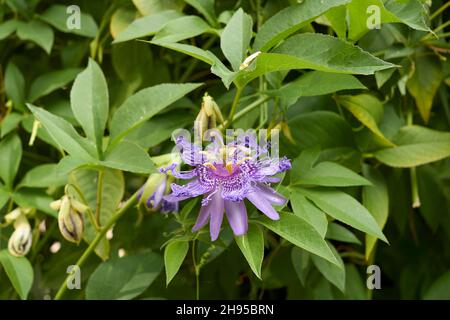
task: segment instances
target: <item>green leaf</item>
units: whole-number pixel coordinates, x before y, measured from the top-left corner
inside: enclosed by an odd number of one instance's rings
[[[345,40],[347,36],[347,20],[346,22],[347,9],[345,5],[341,5],[343,6],[338,6],[331,9],[327,11],[324,15],[324,16],[328,21],[330,25],[333,29],[338,37]]]
[[[0,133],[0,138],[4,137],[9,133],[17,128],[18,128],[19,123],[23,120],[23,116],[20,114],[15,112],[11,112],[6,115],[6,116],[2,121],[0,124],[1,134]]]
[[[50,204],[54,199],[47,194],[43,190],[27,188],[22,188],[12,193],[12,198],[17,205],[21,207],[30,208],[35,208],[56,218],[58,213],[50,207]]]
[[[103,172],[102,194],[100,212],[100,224],[105,225],[113,215],[117,209],[124,194],[125,185],[123,173],[117,170],[102,168]],[[87,169],[79,169],[70,173],[69,178],[69,183],[77,187],[81,192],[91,210],[95,214],[97,207],[97,202],[98,180],[99,174],[97,170]],[[97,255],[104,260],[108,259],[110,251],[109,242],[105,236],[95,250]],[[88,219],[85,219],[85,227],[84,240],[88,243],[92,242],[96,235],[96,231]],[[68,188],[74,198],[83,203],[84,202],[73,188]]]
[[[450,286],[450,270],[448,270],[448,271],[432,283],[432,284],[429,288],[425,293],[423,297],[423,299],[428,300],[449,300],[450,298],[450,291],[448,290]]]
[[[173,10],[182,11],[184,4],[182,0],[131,0],[135,6],[143,16],[152,15],[169,10]]]
[[[285,41],[271,53],[261,53],[250,66],[237,74],[235,81],[236,85],[242,87],[255,78],[271,72],[278,71],[296,69],[312,69],[326,72],[354,74],[372,74],[376,71],[394,67],[394,65],[373,56],[369,53],[364,51],[360,48],[337,38],[322,34],[306,33],[302,33],[291,37]]]
[[[122,141],[114,147],[109,149],[105,156],[104,161],[99,162],[103,165],[111,168],[137,173],[154,173],[156,170],[154,165],[151,159],[146,151],[135,143],[128,141]]]
[[[46,24],[37,20],[33,20],[27,23],[22,23],[18,25],[17,31],[17,35],[20,39],[25,40],[29,40],[35,43],[45,50],[49,54],[53,45],[54,37],[53,29]]]
[[[255,224],[250,223],[249,225],[248,232],[244,235],[234,237],[237,244],[248,263],[255,275],[261,280],[261,269],[262,263],[264,256],[264,238],[263,233],[259,226]]]
[[[298,173],[297,180],[291,182],[294,185],[308,185],[331,186],[349,186],[370,185],[370,182],[365,179],[351,170],[343,166],[333,162],[321,162],[312,168],[304,168],[304,170]]]
[[[311,257],[314,264],[323,276],[340,290],[345,293],[345,275],[346,275],[343,261],[336,250],[333,245],[328,242],[328,245],[333,253],[336,259],[339,263],[339,265],[334,264],[320,257],[314,255]]]
[[[9,192],[6,190],[4,188],[1,182],[0,183],[0,211],[3,208],[10,198],[10,192]]]
[[[321,257],[333,263],[338,264],[337,260],[325,241],[319,233],[308,223],[296,215],[289,213],[284,213],[280,216],[280,220],[275,221],[265,217],[257,221],[266,227],[279,235],[283,238],[297,246]]]
[[[189,248],[189,242],[185,241],[171,241],[166,247],[164,253],[164,261],[166,272],[166,285],[168,286],[172,279],[178,272],[188,252]]]
[[[187,3],[193,7],[202,14],[210,25],[215,25],[217,19],[215,11],[215,0],[183,0]]]
[[[366,164],[363,168],[363,172],[365,177],[372,182],[372,186],[367,186],[363,187],[363,204],[373,216],[382,230],[387,221],[389,210],[389,197],[386,182],[383,175],[377,170]],[[366,259],[368,261],[374,248],[377,240],[374,236],[366,235],[366,246],[365,253]]]
[[[49,7],[44,13],[39,16],[40,19],[48,23],[53,26],[57,29],[63,32],[69,33],[73,33],[79,35],[88,37],[93,38],[97,35],[98,28],[96,23],[92,16],[87,14],[81,9],[80,16],[80,28],[69,29],[67,25],[67,20],[72,18],[72,16],[66,12],[68,6],[56,4]]]
[[[319,234],[324,238],[327,231],[328,223],[326,216],[324,213],[308,200],[300,193],[294,189],[290,189],[290,196],[289,196],[294,214],[307,222],[314,227]]]
[[[422,4],[416,0],[406,1],[396,0],[384,1],[385,5],[382,0],[354,0],[349,4],[347,5],[349,21],[349,39],[355,41],[359,39],[370,30],[368,27],[368,23],[375,23],[375,15],[379,12],[370,9],[374,6],[379,10],[380,24],[389,23],[403,23],[414,29],[424,31],[430,31],[425,20],[425,10]]]
[[[91,276],[86,287],[86,298],[90,300],[129,300],[139,295],[154,281],[161,271],[163,266],[162,258],[157,253],[150,252],[127,256],[120,258],[114,258],[100,264]]]
[[[347,122],[335,113],[326,111],[316,111],[306,114],[297,116],[290,119],[289,124],[294,140],[296,141],[299,148],[306,148],[320,146],[324,149],[340,147],[354,147],[355,145],[352,131]]]
[[[297,275],[301,282],[303,286],[305,286],[307,279],[307,274],[309,270],[310,264],[310,254],[306,251],[298,247],[294,246],[291,251],[291,259],[292,263]]]
[[[170,138],[175,129],[183,128],[194,121],[194,115],[187,113],[182,113],[176,112],[172,113],[168,113],[163,115],[157,115],[129,134],[125,139],[136,143],[143,148],[146,149],[153,147]]]
[[[15,109],[23,111],[25,108],[25,80],[23,74],[15,64],[11,62],[9,62],[6,68],[4,79],[4,89],[9,99],[13,101],[13,106]]]
[[[121,80],[132,85],[137,88],[140,86],[144,79],[146,79],[147,73],[151,73],[153,70],[153,54],[149,47],[145,43],[135,41],[124,43],[120,43],[113,46],[111,54],[114,69]]]
[[[337,223],[333,222],[332,222],[330,223],[329,223],[326,235],[326,238],[329,239],[338,241],[343,242],[358,244],[360,245],[361,241],[354,235],[355,234],[343,226]]]
[[[102,71],[98,65],[94,60],[90,59],[86,69],[78,75],[74,82],[70,95],[71,107],[75,117],[82,127],[88,138],[95,142],[99,156],[102,154],[102,141],[104,131],[108,117],[109,107],[109,100],[107,83]]]
[[[397,147],[388,148],[380,150],[374,153],[375,158],[388,165],[394,167],[413,167],[440,160],[450,156],[450,133],[438,131],[419,126],[414,125],[401,128],[397,134],[391,139]]]
[[[210,31],[211,27],[201,18],[197,16],[183,16],[170,21],[160,30],[156,34],[153,39],[154,40],[160,42],[176,42],[187,39],[195,37],[202,34]]]
[[[11,135],[1,140],[0,145],[0,177],[3,181],[8,189],[12,189],[14,179],[18,171],[20,163],[22,156],[22,146],[20,138],[16,135]]]
[[[2,40],[6,38],[16,31],[17,28],[20,23],[16,20],[9,20],[1,23],[0,24],[0,40]]]
[[[111,136],[111,141],[116,142],[128,134],[137,127],[174,102],[178,100],[191,91],[202,85],[198,84],[186,83],[188,84],[162,84],[147,88],[140,91],[129,97],[115,113],[112,119],[110,128]]]
[[[241,8],[234,13],[234,14],[231,18],[222,32],[220,39],[220,46],[225,56],[231,64],[234,70],[238,71],[241,64],[245,59],[252,35],[252,28],[253,22],[251,16],[247,14]]]
[[[380,228],[375,220],[366,208],[362,206],[359,202],[349,195],[341,191],[328,189],[316,188],[312,189],[298,188],[298,190],[317,205],[322,210],[332,217],[353,227],[364,232],[374,236],[386,242],[387,241]]]
[[[271,95],[275,95],[288,101],[288,105],[294,104],[299,97],[304,97],[324,95],[334,93],[342,90],[361,89],[367,89],[357,78],[351,75],[330,73],[318,71],[311,71],[313,72],[308,72],[278,89],[270,92]]]
[[[418,0],[412,0],[408,1],[400,0],[386,0],[385,7],[398,18],[399,22],[401,22],[416,30],[425,31],[427,32],[430,31],[427,21],[428,19],[428,15],[425,3]]]
[[[282,40],[299,30],[307,24],[323,14],[333,7],[349,3],[351,0],[331,0],[327,1],[305,0],[301,3],[287,7],[276,14],[266,21],[262,26],[256,36],[254,44],[254,51],[266,51],[268,50]]]
[[[380,139],[382,143],[388,146],[393,146],[392,142],[388,140],[380,130],[378,124],[383,116],[384,110],[383,105],[378,99],[371,95],[367,94],[360,94],[362,95],[350,96],[340,96],[337,101],[343,106],[350,112],[363,124],[373,133]]]
[[[67,176],[61,174],[59,170],[57,164],[45,164],[36,166],[27,172],[21,181],[18,186],[21,187],[26,187],[39,188],[63,186],[67,183]]]
[[[440,85],[440,84],[444,77],[442,65],[438,59],[431,56],[425,55],[422,53],[417,53],[414,62],[415,69],[414,73],[407,83],[407,89],[414,98],[417,107],[423,120],[427,123],[429,120],[434,98]]]
[[[64,70],[53,71],[42,75],[35,79],[31,86],[31,88],[28,97],[28,101],[33,102],[42,97],[60,88],[65,86],[74,79],[81,69],[77,68],[62,69]]]
[[[1,251],[0,252],[0,262],[2,265],[14,288],[19,295],[22,300],[26,300],[32,285],[34,276],[33,268],[27,258],[23,257],[15,257],[9,254],[9,253],[6,249]]]
[[[167,10],[137,19],[132,22],[128,27],[117,36],[113,43],[117,43],[127,41],[144,37],[156,34],[159,31],[169,22],[182,16],[182,13],[172,10]]]
[[[79,135],[71,124],[62,118],[56,116],[41,108],[36,107],[28,103],[27,105],[34,115],[48,131],[52,139],[62,148],[68,152],[68,153],[84,159],[87,161],[91,161],[95,153],[93,144]]]

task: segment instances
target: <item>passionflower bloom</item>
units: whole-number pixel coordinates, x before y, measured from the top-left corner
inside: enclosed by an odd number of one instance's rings
[[[246,233],[248,228],[248,219],[244,199],[248,199],[254,206],[272,220],[279,220],[279,215],[271,205],[284,205],[287,200],[270,187],[270,183],[278,183],[280,179],[273,176],[291,168],[290,160],[286,158],[278,159],[269,157],[267,146],[260,147],[257,143],[256,138],[250,135],[241,135],[233,141],[225,145],[219,134],[215,134],[210,145],[203,151],[199,145],[190,143],[184,137],[179,136],[176,141],[182,160],[187,164],[194,167],[191,171],[178,172],[175,168],[179,165],[174,163],[164,171],[171,170],[175,178],[191,180],[186,185],[171,184],[172,193],[163,198],[170,202],[176,202],[195,197],[203,196],[201,209],[192,231],[197,231],[209,222],[212,242],[218,238],[225,210],[230,225],[235,235],[242,235]]]
[[[151,174],[148,179],[144,186],[140,189],[137,196],[139,200],[145,203],[146,207],[152,210],[157,210],[159,209],[161,213],[165,213],[174,212],[178,211],[178,201],[170,202],[164,199],[164,195],[170,191],[169,189],[168,178],[166,174],[158,173],[154,174]]]

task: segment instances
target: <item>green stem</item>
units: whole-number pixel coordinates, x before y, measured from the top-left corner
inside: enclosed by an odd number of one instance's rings
[[[195,273],[196,279],[196,300],[200,300],[199,287],[200,289],[199,282],[200,269],[197,265],[196,260],[196,240],[194,239],[192,243],[192,258],[194,266]]]
[[[180,78],[179,82],[182,83],[186,82],[189,77],[195,69],[199,61],[197,59],[190,63],[188,67]],[[210,48],[214,43],[216,39],[214,35],[213,37],[212,37],[208,40],[202,48],[204,50],[206,50]]]
[[[268,96],[264,96],[262,97],[250,104],[234,115],[232,122],[233,122],[239,119],[249,112],[251,111],[260,105],[260,104],[265,102],[269,100],[271,98]]]
[[[97,189],[97,195],[96,210],[95,219],[98,226],[101,226],[101,214],[102,204],[103,190],[104,170],[100,169],[98,174]]]
[[[53,233],[57,226],[57,221],[58,220],[54,219],[51,224],[49,228],[45,233],[44,236],[38,243],[30,258],[30,262],[34,262],[37,256],[37,254],[41,251],[43,247],[47,242],[50,237]]]
[[[100,241],[111,227],[115,224],[117,220],[121,218],[126,211],[137,202],[137,196],[138,192],[135,192],[125,203],[121,208],[116,211],[116,212],[104,226],[99,231],[94,239],[90,244],[76,263],[76,266],[80,268],[94,251]],[[56,300],[60,300],[64,294],[67,288],[67,282],[70,278],[69,274],[61,285],[54,299]]]
[[[450,2],[447,2],[438,9],[430,16],[430,20],[432,20],[438,16],[440,14],[446,9],[450,6]]]
[[[232,104],[228,118],[224,125],[224,129],[226,129],[230,126],[233,121],[234,116],[240,97],[242,93],[242,88],[240,88],[238,87]]]

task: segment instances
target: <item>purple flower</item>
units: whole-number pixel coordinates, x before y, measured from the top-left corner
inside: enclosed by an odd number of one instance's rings
[[[224,212],[235,235],[244,235],[248,230],[247,213],[244,199],[248,199],[253,205],[272,220],[279,220],[279,215],[271,205],[284,205],[287,200],[270,187],[270,183],[278,183],[280,179],[273,176],[291,168],[290,160],[286,158],[278,159],[271,158],[268,154],[267,147],[259,147],[254,136],[242,135],[225,146],[221,138],[216,136],[212,143],[203,152],[200,146],[188,142],[182,137],[178,137],[176,141],[183,161],[195,168],[189,171],[179,172],[175,169],[177,164],[170,165],[165,171],[172,170],[173,176],[177,178],[191,180],[186,185],[171,184],[172,193],[163,198],[170,202],[176,202],[199,196],[204,196],[201,209],[192,231],[197,231],[210,222],[210,233],[212,241],[218,238],[223,218]]]
[[[178,202],[169,202],[163,198],[166,193],[167,193],[168,181],[167,175],[158,173],[160,174],[152,174],[149,178],[146,183],[139,191],[137,196],[139,201],[144,201],[147,208],[154,210],[160,209],[160,213],[165,213],[174,212],[178,211]]]

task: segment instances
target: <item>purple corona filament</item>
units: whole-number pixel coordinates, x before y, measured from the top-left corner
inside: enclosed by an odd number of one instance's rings
[[[291,168],[291,163],[287,158],[277,159],[270,158],[266,148],[259,147],[254,136],[241,135],[234,141],[224,146],[221,137],[216,137],[204,152],[198,145],[187,142],[183,137],[178,137],[176,141],[183,161],[194,168],[192,170],[180,172],[175,169],[178,164],[173,164],[167,168],[163,172],[170,170],[175,178],[190,180],[186,185],[171,184],[172,193],[163,197],[166,201],[175,203],[193,197],[203,196],[201,209],[192,231],[197,231],[209,222],[210,226],[210,233],[212,241],[218,238],[223,218],[225,212],[234,234],[238,236],[246,233],[248,229],[247,213],[244,199],[248,199],[257,209],[273,220],[279,220],[279,215],[271,205],[284,205],[287,200],[270,187],[271,183],[281,182],[275,175]]]

